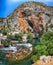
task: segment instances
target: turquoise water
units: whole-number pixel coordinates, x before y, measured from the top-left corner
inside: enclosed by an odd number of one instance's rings
[[[4,60],[3,63],[0,59],[0,65],[32,65],[32,63],[31,58],[27,58],[29,59],[24,60],[21,62],[17,64],[12,63],[8,62],[6,63],[8,64],[4,63]],[[38,44],[39,40],[39,39],[36,38],[34,41],[34,46],[36,46]]]
[[[24,60],[19,63],[14,63],[8,62],[0,61],[0,65],[32,65],[31,58]]]
[[[40,40],[41,39],[35,38],[34,42],[34,46],[38,45]]]
[[[5,63],[0,60],[0,65],[5,65]]]

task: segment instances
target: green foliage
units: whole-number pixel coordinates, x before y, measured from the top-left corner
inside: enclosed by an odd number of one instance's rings
[[[41,46],[43,45],[38,45],[35,47],[35,51],[39,52],[43,51],[42,52],[46,50],[47,48],[45,45]]]
[[[0,28],[0,32],[1,34],[1,30]]]
[[[20,34],[15,34],[15,38],[17,38],[18,42],[21,42],[22,40],[23,32],[18,33]]]
[[[31,59],[34,61],[32,62],[35,62],[39,59],[41,55],[39,53],[35,55],[33,55]]]
[[[49,54],[49,55],[53,55],[53,43],[49,43],[47,46],[47,50]]]
[[[23,32],[21,32],[18,34],[12,35],[12,33],[7,35],[8,39],[14,39],[18,41],[19,42],[23,41],[22,40],[22,36],[25,34],[27,34],[27,42],[29,43],[33,43],[33,38],[32,33],[28,32],[27,33]]]
[[[1,42],[4,46],[8,46],[9,44],[10,43],[5,40],[2,40]]]
[[[15,34],[15,39],[16,37],[19,42],[23,41],[22,40],[23,33],[18,33],[20,34]]]
[[[8,39],[12,39],[15,38],[15,35],[9,34],[7,35]]]
[[[47,31],[49,32],[44,33],[41,38],[40,41],[39,45],[35,46],[35,53],[37,53],[33,56],[32,60],[34,61],[38,60],[39,56],[46,55],[53,55],[53,32]]]
[[[22,33],[16,34],[15,35],[16,38],[21,38],[23,35],[23,31]]]
[[[28,32],[27,34],[28,38],[27,36],[28,39],[32,38],[32,33]]]
[[[32,43],[33,44],[34,43],[33,38],[33,37],[32,33],[28,32],[27,35],[27,41],[28,43]]]
[[[44,33],[41,38],[40,40],[40,44],[42,44],[46,45],[50,43],[53,43],[53,32],[47,31],[49,32]]]
[[[40,45],[44,46],[44,44],[47,48],[48,49],[44,50],[48,52],[48,55],[53,55],[53,51],[52,53],[53,49],[53,32],[47,31],[49,32],[44,33],[41,38],[40,41]]]
[[[41,55],[48,55],[48,51],[45,50],[47,50],[47,46],[43,45],[37,45],[35,48],[36,53],[38,54],[39,53]]]
[[[4,34],[5,35],[7,35],[7,30],[6,29],[2,29],[1,31],[0,29],[0,32]]]

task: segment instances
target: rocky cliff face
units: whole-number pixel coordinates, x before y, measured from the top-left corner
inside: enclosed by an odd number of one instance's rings
[[[41,34],[46,31],[48,30],[53,31],[53,7],[46,6],[45,4],[36,2],[28,2],[23,4],[15,10],[11,15],[4,19],[3,18],[3,23],[5,20],[6,24],[5,26],[8,27],[8,31],[18,31],[16,30],[25,31],[36,32],[40,34]]]
[[[36,62],[33,64],[31,65],[53,65],[53,56],[48,56],[46,57],[41,57],[41,59],[40,59]]]

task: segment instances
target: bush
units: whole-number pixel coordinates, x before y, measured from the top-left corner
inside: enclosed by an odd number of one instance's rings
[[[47,50],[47,46],[43,45],[37,45],[35,48],[36,53],[38,54],[39,53],[41,55],[48,55],[48,51],[45,50]]]
[[[49,43],[47,46],[47,50],[49,54],[49,55],[53,55],[53,43]]]
[[[15,34],[16,39],[17,38],[21,38],[23,35],[23,33],[18,33],[20,34]]]
[[[9,42],[5,41],[7,40],[2,40],[1,43],[5,46],[9,46]]]
[[[8,39],[15,39],[15,35],[9,34],[7,35]]]
[[[4,34],[5,35],[7,35],[7,30],[6,29],[2,29],[0,32]]]
[[[18,42],[21,42],[22,41],[23,31],[22,33],[16,34],[15,33],[15,38],[17,38]]]
[[[33,37],[32,33],[28,32],[27,35],[27,41],[28,43],[32,43],[33,44],[34,43],[33,38]]]
[[[46,45],[50,43],[53,43],[53,32],[47,31],[49,32],[44,33],[41,38],[40,40],[40,44],[42,44]]]
[[[35,62],[39,59],[41,55],[39,54],[35,54],[37,55],[33,55],[31,59],[32,59],[33,62]]]

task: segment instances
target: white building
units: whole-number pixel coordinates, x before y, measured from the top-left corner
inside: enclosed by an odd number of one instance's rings
[[[0,46],[1,44],[1,39],[3,35],[4,34],[0,33]]]

